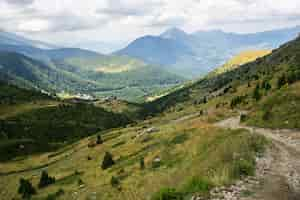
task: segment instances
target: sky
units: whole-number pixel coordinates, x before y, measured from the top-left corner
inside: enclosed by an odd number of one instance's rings
[[[27,37],[61,45],[77,45],[82,46],[87,45],[93,45],[96,41],[99,46],[113,46],[124,45],[138,37],[150,34],[158,34],[169,28],[174,27],[180,28],[188,32],[192,32],[200,30],[220,29],[227,32],[256,32],[298,25],[300,25],[300,0],[0,0],[0,29],[5,31],[18,33]]]

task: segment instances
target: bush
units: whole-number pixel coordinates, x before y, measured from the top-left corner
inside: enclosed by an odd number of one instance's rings
[[[50,177],[46,171],[43,171],[38,185],[39,188],[42,188],[54,183],[55,183],[55,179],[54,177]]]
[[[239,104],[241,104],[244,100],[246,97],[247,96],[238,96],[234,97],[231,101],[231,105],[230,103],[231,108],[233,108]]]
[[[256,87],[254,90],[253,94],[253,98],[257,101],[259,101],[261,99],[260,88],[258,83]]]
[[[21,194],[23,199],[30,199],[32,195],[36,194],[36,190],[32,185],[30,181],[25,179],[21,178],[19,182],[20,186],[19,185],[18,193]]]
[[[172,188],[162,188],[159,192],[156,193],[152,196],[151,200],[182,200],[184,199],[184,195],[181,193],[176,191],[176,189]]]
[[[253,176],[255,171],[255,165],[254,161],[244,160],[246,159],[241,159],[236,161],[235,160],[234,174],[236,177],[247,176]]]
[[[109,168],[115,164],[115,161],[113,159],[112,154],[111,154],[108,152],[106,152],[102,163],[101,168],[104,170]]]
[[[268,81],[266,80],[265,79],[262,83],[261,88],[262,88],[267,91],[269,91],[272,87]]]
[[[269,120],[271,116],[271,112],[268,110],[264,112],[262,118],[264,121],[265,121]]]
[[[243,114],[241,114],[240,117],[240,122],[245,122],[247,118],[247,115]]]
[[[145,169],[145,164],[143,156],[140,160],[140,168],[141,170]]]
[[[300,80],[300,71],[298,70],[292,70],[294,71],[290,71],[287,75],[286,79],[287,83],[291,84],[295,82]]]
[[[287,82],[285,74],[283,74],[278,78],[277,82],[277,86],[279,89],[287,83]]]
[[[183,188],[183,191],[186,193],[193,193],[198,192],[205,193],[209,192],[209,191],[213,186],[211,182],[210,182],[206,179],[197,177],[193,177]]]
[[[99,135],[97,135],[96,145],[97,144],[102,144],[103,142],[102,137]]]
[[[114,176],[113,175],[110,182],[112,187],[118,187],[120,184],[120,182],[118,178]]]

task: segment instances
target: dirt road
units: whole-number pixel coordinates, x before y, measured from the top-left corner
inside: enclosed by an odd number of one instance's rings
[[[251,132],[255,132],[263,135],[271,141],[272,143],[271,147],[269,148],[263,161],[259,164],[258,168],[257,178],[259,179],[259,183],[254,187],[247,189],[251,195],[245,196],[234,197],[234,199],[249,200],[300,200],[300,132],[292,130],[274,130],[262,128],[258,128],[241,125],[240,122],[239,117],[233,117],[235,118],[230,118],[215,124],[220,127],[234,129],[243,128],[248,130]]]

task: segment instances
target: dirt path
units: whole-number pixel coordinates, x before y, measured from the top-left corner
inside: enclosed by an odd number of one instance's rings
[[[220,127],[234,129],[243,128],[255,133],[261,134],[272,141],[271,148],[267,152],[265,157],[258,162],[257,178],[258,182],[257,184],[247,185],[252,188],[246,188],[251,195],[245,196],[240,195],[231,199],[252,200],[300,200],[300,132],[289,130],[275,130],[251,127],[240,125],[238,117],[230,118],[215,124]]]

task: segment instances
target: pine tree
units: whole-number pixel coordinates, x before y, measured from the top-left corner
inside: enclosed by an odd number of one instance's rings
[[[116,163],[114,161],[112,155],[112,154],[108,152],[106,152],[104,158],[102,162],[101,168],[104,170],[109,168]]]
[[[42,173],[38,187],[41,188],[45,187],[51,184],[55,183],[55,179],[54,177],[50,177],[46,171],[43,171]]]
[[[97,138],[96,143],[98,144],[102,144],[103,142],[101,135],[97,135]]]
[[[284,74],[280,76],[277,81],[277,86],[279,89],[287,83],[285,74]]]
[[[19,194],[21,194],[23,199],[30,199],[32,195],[36,194],[36,190],[35,189],[30,182],[31,181],[21,178],[19,182],[20,184],[18,191]]]
[[[141,170],[145,169],[145,164],[143,156],[140,160],[140,168]]]
[[[257,101],[259,101],[261,99],[260,88],[258,83],[253,93],[253,98]]]

